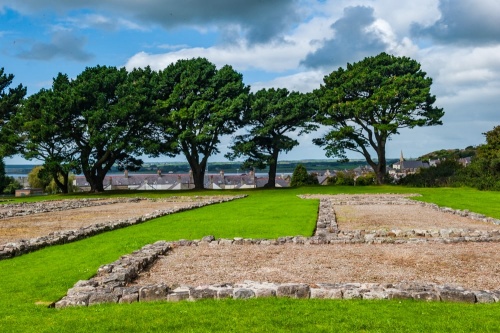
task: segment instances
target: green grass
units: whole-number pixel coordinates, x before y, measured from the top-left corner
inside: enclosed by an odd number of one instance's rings
[[[307,187],[295,189],[260,190],[217,192],[212,191],[190,192],[145,192],[107,193],[103,196],[135,196],[162,197],[170,195],[250,194],[247,198],[163,217],[138,225],[105,233],[77,242],[47,248],[30,254],[0,262],[0,332],[98,332],[129,331],[134,332],[165,331],[202,332],[210,331],[289,332],[331,331],[416,332],[499,332],[500,304],[486,305],[385,301],[335,301],[274,299],[213,301],[169,303],[139,303],[128,305],[106,305],[58,310],[46,308],[46,304],[58,300],[78,280],[90,278],[100,265],[111,262],[123,255],[158,240],[196,239],[211,234],[219,238],[228,237],[274,238],[289,235],[310,235],[314,228],[318,201],[297,199],[297,193],[422,193],[420,200],[454,208],[465,209],[500,218],[500,209],[496,204],[500,198],[499,192],[484,192],[468,189],[419,189],[387,186],[383,187]],[[44,199],[68,198],[64,196],[52,196]],[[88,197],[89,195],[80,194],[75,197]]]

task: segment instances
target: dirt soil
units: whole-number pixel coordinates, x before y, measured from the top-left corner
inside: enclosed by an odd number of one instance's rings
[[[197,247],[178,247],[157,262],[148,272],[144,273],[135,283],[139,285],[154,284],[162,282],[168,285],[186,285],[195,286],[209,284],[242,282],[248,280],[263,282],[332,283],[350,282],[383,283],[411,282],[447,284],[473,289],[500,289],[500,243],[465,243],[453,244],[424,243],[420,244],[378,244],[300,245],[290,244],[275,246],[240,245],[213,245],[203,244]],[[456,228],[486,230],[498,229],[498,226],[438,211],[418,205],[334,205],[340,230],[413,229],[426,229]]]
[[[14,242],[20,239],[27,239],[44,236],[52,232],[66,230],[73,230],[94,224],[127,219],[135,217],[139,217],[158,210],[166,210],[172,208],[190,207],[194,201],[186,201],[186,199],[180,197],[174,201],[164,201],[142,200],[135,202],[128,202],[73,209],[65,211],[48,212],[0,219],[0,244]],[[197,202],[208,199],[209,198],[198,197]]]

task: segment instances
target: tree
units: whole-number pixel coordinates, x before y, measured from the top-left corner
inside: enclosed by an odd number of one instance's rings
[[[26,93],[26,88],[20,84],[14,88],[8,88],[12,83],[15,75],[9,74],[5,74],[4,68],[0,68],[0,168],[0,189],[2,193],[5,189],[13,181],[12,177],[6,177],[3,158],[14,154],[17,152],[18,138],[15,131],[15,127],[9,125],[12,115],[16,113]]]
[[[134,171],[139,169],[143,161],[134,157],[141,154],[145,151],[145,146],[152,136],[154,121],[151,112],[154,101],[156,74],[148,67],[144,69],[135,69],[128,73],[124,68],[118,69],[114,67],[97,66],[85,69],[72,83],[66,102],[71,106],[60,114],[61,123],[68,124],[63,130],[66,136],[70,138],[77,148],[80,167],[93,192],[100,192],[104,190],[103,180],[108,172],[115,163],[120,170],[128,169]]]
[[[500,190],[500,126],[496,126],[490,131],[483,133],[486,138],[486,143],[477,147],[476,156],[472,159],[471,164],[462,170],[461,171],[458,176],[459,180],[466,185],[475,187],[481,190]]]
[[[317,175],[309,174],[306,169],[302,164],[298,164],[295,168],[291,179],[290,186],[294,187],[297,186],[310,185],[314,185],[318,184],[318,182]]]
[[[12,121],[18,129],[18,134],[22,138],[21,153],[27,159],[36,159],[44,161],[44,172],[49,174],[62,193],[68,193],[70,186],[69,173],[81,171],[78,162],[78,147],[71,136],[72,124],[66,122],[66,116],[71,113],[72,104],[71,99],[71,82],[66,75],[60,73],[53,81],[52,89],[43,89],[29,97],[24,104],[22,109],[17,113]]]
[[[158,105],[156,109],[162,118],[161,128],[165,134],[158,152],[167,152],[175,154],[182,152],[186,157],[192,171],[195,188],[200,189],[204,187],[204,177],[208,158],[212,155],[219,152],[217,146],[222,135],[233,133],[241,124],[242,113],[247,105],[249,88],[243,84],[242,76],[227,65],[218,70],[215,65],[202,57],[188,60],[180,60],[170,65],[159,73],[160,77],[159,96]]]
[[[35,166],[30,172],[27,177],[28,178],[28,182],[31,188],[39,188],[45,191],[47,186],[49,185],[52,179],[48,173],[44,171],[44,167],[42,166]]]
[[[232,151],[225,156],[232,160],[241,156],[248,156],[243,165],[244,168],[255,168],[262,169],[269,165],[269,178],[266,187],[275,188],[275,183],[278,157],[281,152],[288,152],[299,144],[297,140],[290,137],[285,134],[298,131],[297,135],[311,132],[319,127],[311,122],[316,110],[316,104],[312,94],[304,94],[297,92],[290,92],[286,89],[272,89],[263,89],[251,95],[251,106],[247,111],[244,118],[244,123],[250,127],[248,134],[236,136],[231,147]]]
[[[320,100],[320,109],[317,121],[323,125],[330,126],[331,130],[321,138],[313,140],[317,145],[324,146],[328,157],[335,156],[346,159],[346,150],[361,153],[376,173],[378,184],[383,184],[387,166],[386,159],[386,142],[392,135],[399,134],[399,129],[425,126],[442,125],[441,119],[444,114],[443,110],[433,106],[436,98],[430,94],[431,78],[426,77],[426,73],[422,71],[418,62],[407,57],[397,57],[382,53],[377,56],[367,58],[357,63],[347,64],[347,69],[341,68],[324,77],[324,84],[316,92]],[[370,149],[374,150],[376,156],[372,158]]]

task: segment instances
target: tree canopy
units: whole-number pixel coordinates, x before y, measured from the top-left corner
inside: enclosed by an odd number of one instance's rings
[[[323,85],[315,91],[320,100],[320,105],[317,119],[319,123],[331,128],[322,138],[315,139],[315,143],[326,148],[326,156],[346,158],[346,150],[357,152],[363,155],[368,163],[375,171],[378,184],[383,184],[387,166],[386,161],[386,144],[390,137],[399,133],[399,129],[438,125],[442,124],[441,119],[444,114],[443,110],[433,106],[436,98],[430,94],[432,79],[428,78],[418,62],[407,57],[398,57],[382,53],[374,57],[369,57],[359,62],[347,65],[346,69],[340,68],[325,77]],[[375,151],[375,157],[371,156],[371,151]]]
[[[8,126],[11,117],[18,109],[22,101],[26,94],[26,88],[19,84],[17,87],[9,88],[14,78],[14,74],[6,74],[4,68],[0,68],[0,159],[6,156],[9,156],[16,153],[17,146],[19,137],[16,135],[14,126]]]
[[[18,135],[22,138],[20,152],[26,159],[36,159],[44,161],[43,172],[50,175],[62,193],[68,193],[69,187],[69,172],[80,172],[81,168],[78,162],[78,148],[75,142],[71,137],[72,124],[65,122],[67,115],[71,113],[72,104],[71,99],[72,94],[70,81],[67,76],[60,73],[53,81],[52,89],[43,89],[27,98],[22,109],[17,112],[11,121],[16,124]]]
[[[180,60],[170,65],[159,73],[159,96],[156,110],[161,118],[160,125],[165,134],[160,151],[164,150],[178,154],[182,152],[185,156],[192,170],[195,188],[200,189],[204,187],[204,177],[208,158],[212,155],[219,152],[218,147],[222,135],[231,134],[242,125],[241,121],[244,110],[247,106],[249,87],[245,86],[241,74],[233,70],[231,66],[226,65],[219,69],[205,58],[195,58],[187,60]]]
[[[298,135],[311,132],[316,129],[318,125],[311,123],[317,108],[314,96],[297,92],[289,92],[286,88],[276,89],[272,88],[260,90],[250,96],[251,106],[245,113],[244,122],[249,128],[247,134],[235,136],[231,147],[232,151],[225,156],[231,159],[242,156],[247,157],[242,167],[262,169],[269,166],[267,187],[275,187],[275,182],[278,157],[281,152],[288,152],[299,144],[297,140],[287,135],[294,132]]]

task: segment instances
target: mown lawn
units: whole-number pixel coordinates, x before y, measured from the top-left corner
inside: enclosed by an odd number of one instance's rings
[[[171,195],[249,194],[247,198],[163,217],[146,223],[106,233],[74,243],[51,247],[13,259],[0,261],[0,332],[99,332],[128,331],[132,332],[165,331],[200,332],[214,331],[227,332],[320,332],[324,331],[341,332],[363,331],[384,332],[500,332],[500,304],[484,305],[387,301],[353,301],[266,299],[165,303],[139,303],[127,305],[106,305],[58,310],[47,308],[47,304],[57,300],[77,281],[91,277],[100,265],[114,261],[120,256],[158,240],[196,239],[211,234],[218,238],[227,237],[273,238],[289,235],[310,235],[314,228],[317,210],[317,200],[303,200],[296,197],[299,193],[390,193],[415,192],[423,194],[417,199],[454,208],[470,210],[500,219],[500,192],[482,192],[470,189],[420,189],[396,187],[318,187],[293,189],[255,190],[232,192],[128,192],[104,195],[161,197]],[[42,199],[58,199],[67,197],[53,196]]]

